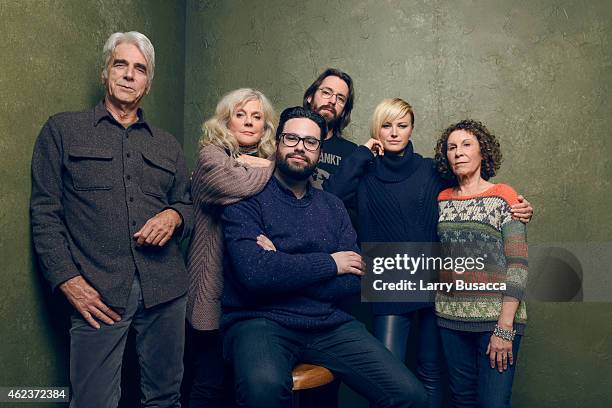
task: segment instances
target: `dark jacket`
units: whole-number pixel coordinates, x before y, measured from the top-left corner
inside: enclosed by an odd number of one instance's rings
[[[83,112],[61,113],[53,116],[46,122],[35,144],[32,162],[32,175],[31,218],[33,243],[43,271],[53,288],[73,277],[81,274],[101,295],[104,302],[113,307],[122,308],[126,305],[135,272],[139,273],[146,308],[184,295],[187,287],[186,272],[178,241],[190,233],[192,225],[192,214],[188,174],[182,149],[173,136],[148,124],[140,110],[138,122],[125,129],[106,110],[102,102],[94,108]],[[183,224],[166,245],[160,248],[137,247],[132,236],[147,220],[166,208],[173,208],[182,216]]]

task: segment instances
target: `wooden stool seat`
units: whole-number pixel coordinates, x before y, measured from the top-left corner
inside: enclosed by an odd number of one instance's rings
[[[328,384],[334,380],[334,376],[331,371],[324,367],[310,364],[299,364],[292,370],[293,386],[293,391],[296,391],[315,388]]]

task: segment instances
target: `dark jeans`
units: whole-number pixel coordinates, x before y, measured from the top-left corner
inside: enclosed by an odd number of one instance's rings
[[[493,408],[510,407],[511,393],[514,374],[516,366],[521,336],[517,334],[513,342],[513,347],[514,364],[502,373],[490,366],[489,357],[485,354],[492,334],[491,332],[469,332],[440,328],[441,335],[449,372],[449,379],[452,396],[453,407],[474,407]]]
[[[101,323],[101,329],[92,328],[76,311],[72,316],[70,363],[70,375],[72,390],[71,408],[116,408],[120,399],[121,367],[124,350],[130,327],[136,331],[136,348],[141,371],[141,380],[142,404],[146,407],[179,407],[180,388],[183,371],[184,325],[186,300],[185,296],[145,310],[139,280],[136,276],[133,284],[126,309],[122,316],[122,320],[112,325]]]
[[[402,315],[385,315],[375,316],[374,323],[374,335],[403,363],[406,358],[406,352],[413,318],[418,314],[417,341],[417,374],[424,387],[427,394],[427,407],[436,408],[442,407],[444,398],[444,391],[442,382],[443,352],[434,307],[422,309]]]
[[[190,331],[193,344],[193,357],[195,361],[195,371],[189,401],[189,408],[217,408],[226,407],[231,404],[231,398],[226,391],[226,375],[225,364],[223,357],[222,336],[218,330],[203,331],[192,329]]]
[[[226,335],[224,351],[233,364],[238,404],[245,407],[289,407],[291,403],[292,383],[291,371],[297,362],[310,363],[326,367],[351,388],[366,398],[377,407],[408,407],[423,406],[426,397],[423,387],[413,374],[400,362],[358,322],[352,321],[331,329],[313,332],[309,331],[292,330],[265,318],[258,318],[238,322],[231,327]]]

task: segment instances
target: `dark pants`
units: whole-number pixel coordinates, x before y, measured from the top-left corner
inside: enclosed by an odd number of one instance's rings
[[[513,342],[513,347],[514,364],[501,373],[495,368],[491,368],[488,355],[485,354],[492,334],[491,332],[469,332],[452,330],[440,327],[440,331],[449,371],[449,377],[453,406],[463,408],[472,407],[495,408],[510,408],[511,391],[521,337],[517,335]]]
[[[355,391],[362,395],[376,407],[410,407],[421,406],[425,403],[426,395],[422,386],[415,376],[358,322],[352,321],[331,329],[313,332],[289,329],[265,318],[257,318],[236,323],[227,332],[224,349],[227,357],[232,361],[235,378],[238,404],[245,407],[289,407],[291,403],[292,383],[291,371],[297,362],[310,363],[326,367]]]
[[[219,408],[226,407],[231,404],[230,397],[226,391],[226,374],[225,363],[223,359],[222,337],[218,330],[203,331],[191,329],[193,348],[193,357],[195,361],[195,371],[189,399],[189,408]]]
[[[424,387],[427,394],[427,407],[432,408],[442,407],[444,399],[444,392],[442,380],[442,367],[444,366],[442,346],[434,308],[430,307],[401,315],[387,315],[375,316],[374,323],[374,336],[382,342],[400,361],[405,362],[407,347],[413,319],[418,313],[417,342],[417,374]]]
[[[180,388],[183,371],[185,296],[148,309],[144,308],[139,278],[135,277],[126,309],[122,316],[122,320],[112,325],[101,323],[101,329],[92,328],[77,312],[72,314],[70,365],[70,374],[72,389],[71,408],[116,408],[120,399],[121,367],[124,350],[130,327],[136,331],[136,349],[140,365],[142,401],[144,407],[179,407]]]

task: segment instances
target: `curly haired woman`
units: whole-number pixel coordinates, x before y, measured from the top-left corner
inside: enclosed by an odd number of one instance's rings
[[[511,206],[518,202],[518,194],[507,184],[494,184],[489,181],[500,167],[502,156],[499,144],[494,136],[481,122],[464,120],[447,128],[438,141],[435,156],[439,171],[443,177],[456,179],[458,185],[443,191],[438,195],[439,211],[438,234],[443,247],[481,258],[482,267],[464,271],[442,270],[439,281],[452,284],[453,289],[450,293],[438,292],[436,299],[436,313],[448,366],[453,405],[457,407],[509,407],[517,354],[527,319],[525,304],[522,300],[527,278],[527,258],[526,225],[512,218]]]

